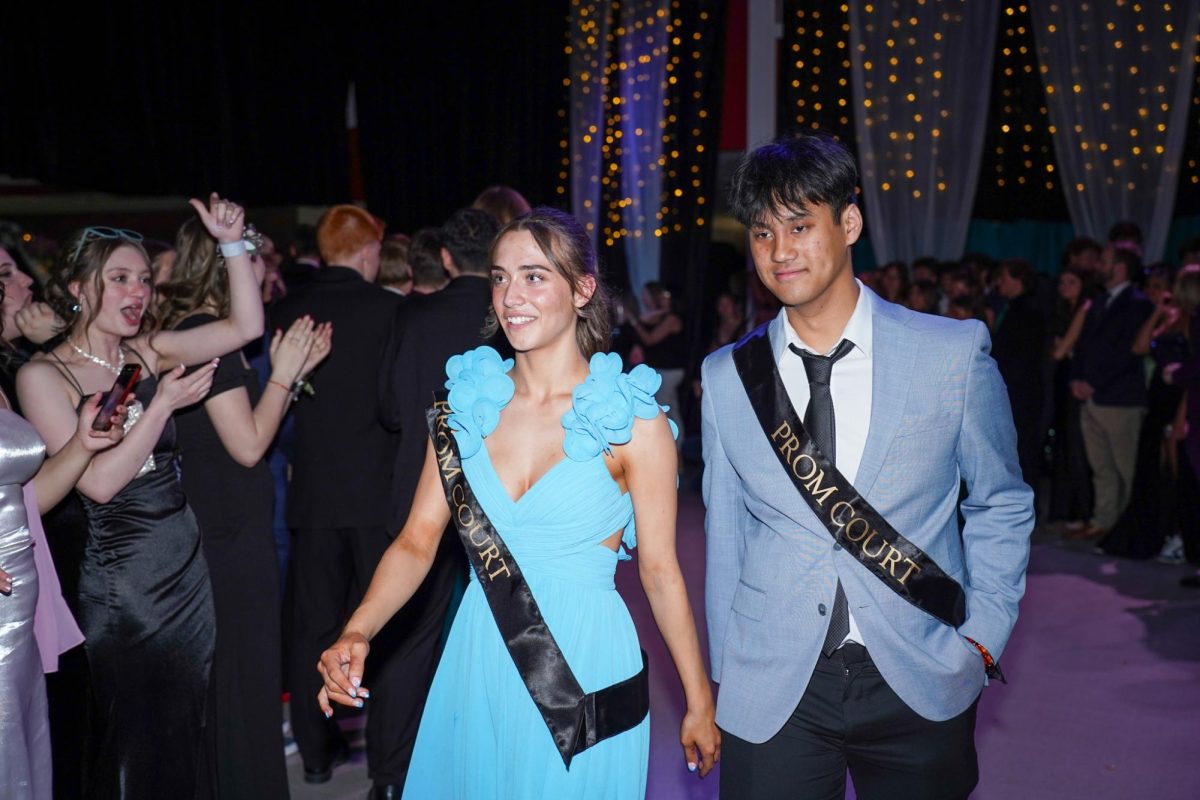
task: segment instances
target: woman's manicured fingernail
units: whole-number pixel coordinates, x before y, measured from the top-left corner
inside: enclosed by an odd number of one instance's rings
[[[359,691],[361,692],[360,693],[363,698],[369,698],[370,696],[369,690],[363,689]]]
[[[349,693],[352,698],[356,698],[357,696],[357,690],[352,688]]]
[[[689,772],[695,772],[697,769],[697,764],[690,762],[689,761],[687,765]]]
[[[361,708],[364,706],[363,700],[360,699],[355,702],[356,707]]]
[[[326,719],[329,719],[332,715],[332,713],[330,712],[323,712]]]

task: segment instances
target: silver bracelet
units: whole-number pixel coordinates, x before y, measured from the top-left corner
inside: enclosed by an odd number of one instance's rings
[[[223,257],[229,259],[247,253],[247,246],[245,240],[240,240],[233,242],[219,244],[219,249]]]

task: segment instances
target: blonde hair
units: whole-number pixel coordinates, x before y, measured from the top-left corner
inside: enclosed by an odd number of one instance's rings
[[[229,314],[230,294],[227,271],[217,256],[217,243],[198,218],[191,218],[182,225],[177,233],[175,245],[176,258],[170,274],[170,279],[159,287],[159,311],[164,328],[172,328],[181,319],[208,302],[214,307],[216,316],[223,318]]]

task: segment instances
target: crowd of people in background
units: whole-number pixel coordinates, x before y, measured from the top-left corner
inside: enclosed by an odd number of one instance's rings
[[[349,749],[338,726],[314,702],[322,681],[312,666],[334,639],[408,512],[425,456],[424,413],[449,357],[484,343],[506,350],[491,321],[488,250],[500,227],[531,209],[518,192],[494,186],[439,227],[398,235],[358,206],[334,206],[316,226],[299,225],[284,248],[246,224],[240,208],[215,196],[165,244],[122,229],[89,227],[69,239],[42,282],[15,242],[0,250],[3,309],[0,387],[14,411],[26,415],[54,457],[70,449],[78,463],[77,488],[42,510],[57,568],[40,564],[43,594],[66,603],[89,639],[85,660],[77,632],[39,642],[48,671],[49,731],[31,734],[45,751],[26,760],[44,774],[52,740],[54,784],[59,796],[187,796],[196,785],[223,799],[287,797],[280,693],[291,691],[290,724],[310,783],[324,782]],[[1082,237],[1068,243],[1057,277],[1038,272],[1026,260],[969,255],[956,262],[889,263],[858,277],[881,297],[919,312],[984,321],[1013,408],[1022,476],[1037,494],[1038,517],[1067,539],[1090,541],[1100,553],[1178,563],[1200,561],[1200,515],[1195,468],[1200,466],[1200,360],[1194,343],[1200,303],[1200,239],[1184,244],[1175,265],[1142,263],[1140,230],[1121,222],[1103,243]],[[737,339],[777,311],[750,272],[706,300],[703,320],[687,320],[681,292],[654,281],[614,304],[615,349],[629,365],[645,363],[663,376],[656,398],[683,432],[680,452],[695,463],[699,358]],[[369,684],[409,687],[374,704],[368,717],[368,765],[380,798],[402,783],[446,626],[465,585],[466,566],[456,541],[446,536],[420,596],[374,642]],[[113,434],[89,438],[76,417],[95,418],[94,400],[129,363],[145,371]],[[0,676],[7,693],[29,692],[28,714],[45,716],[32,684],[16,685],[12,674]],[[142,673],[131,674],[125,665],[129,648],[143,648]],[[30,773],[29,796],[42,797],[50,776]],[[205,741],[187,736],[204,718]],[[3,730],[0,752],[17,740]],[[29,529],[40,516],[30,501]]]

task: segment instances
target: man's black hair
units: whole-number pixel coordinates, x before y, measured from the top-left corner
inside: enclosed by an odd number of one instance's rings
[[[1120,263],[1125,266],[1126,272],[1126,279],[1136,284],[1140,284],[1142,280],[1142,260],[1138,254],[1130,250],[1119,247],[1114,247],[1113,252],[1112,259],[1114,263]]]
[[[729,193],[731,212],[746,227],[764,222],[778,212],[799,211],[811,206],[828,205],[834,221],[838,223],[845,208],[853,202],[858,179],[858,171],[854,158],[844,145],[828,133],[818,131],[785,135],[744,155],[734,173]]]
[[[1138,245],[1143,244],[1143,234],[1141,229],[1136,223],[1127,220],[1117,222],[1109,229],[1108,236],[1108,242],[1112,243],[1121,242],[1132,242]]]
[[[414,287],[434,289],[441,287],[445,282],[446,276],[441,258],[441,250],[443,246],[440,229],[428,227],[419,230],[413,235],[409,248],[409,262],[412,269]]]
[[[317,241],[316,227],[310,224],[301,223],[294,228],[289,245],[290,251],[294,258],[319,258],[319,252]]]
[[[492,242],[500,228],[500,223],[490,214],[480,209],[464,208],[454,212],[441,229],[442,244],[449,252],[460,272],[487,275],[491,267],[489,252]]]

